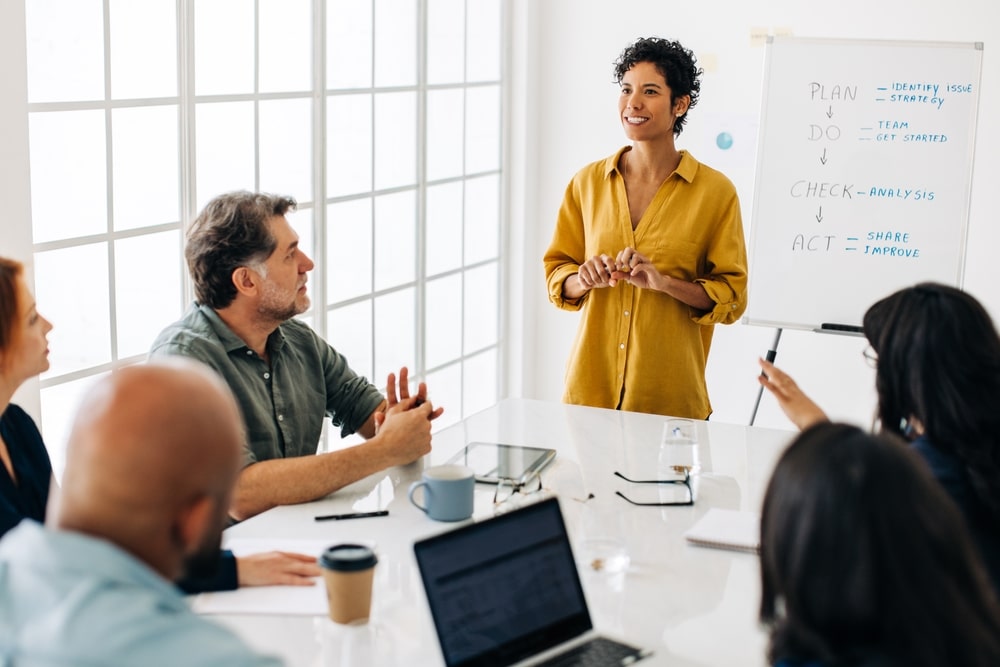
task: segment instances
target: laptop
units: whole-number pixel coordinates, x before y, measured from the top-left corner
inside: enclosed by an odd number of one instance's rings
[[[551,497],[508,513],[419,541],[413,546],[444,659],[448,667],[497,667],[513,665],[628,665],[652,653],[600,635],[594,631],[557,498]],[[596,654],[595,662],[585,662],[590,654]]]

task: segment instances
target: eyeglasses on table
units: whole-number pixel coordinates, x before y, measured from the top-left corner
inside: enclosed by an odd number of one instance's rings
[[[541,497],[536,498],[543,489],[542,479],[537,471],[520,480],[500,478],[496,484],[493,501],[495,514],[501,514],[518,508]]]
[[[694,505],[694,499],[690,481],[690,472],[687,468],[683,468],[684,477],[681,479],[673,479],[663,480],[659,479],[649,480],[640,480],[632,479],[617,471],[614,472],[614,475],[632,484],[648,484],[665,485],[663,484],[683,485],[687,490],[687,500],[681,501],[639,502],[628,497],[620,491],[614,492],[619,496],[631,504],[638,506],[690,506]]]
[[[552,491],[544,486],[540,473],[533,472],[522,480],[500,478],[495,489],[493,502],[495,515],[506,513],[545,498],[552,494]],[[562,494],[562,496],[584,504],[594,498],[594,493],[589,493],[583,498]]]

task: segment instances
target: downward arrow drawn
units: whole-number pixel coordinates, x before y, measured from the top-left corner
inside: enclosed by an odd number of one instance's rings
[[[818,223],[822,222],[823,217],[822,212],[822,208],[820,205],[818,214],[816,215],[816,219]]]
[[[823,154],[820,159],[820,162],[824,165],[825,165],[827,161],[826,154],[826,150],[824,147]]]
[[[828,118],[832,118],[833,114],[832,107],[832,105],[828,105],[828,110],[826,114]]]

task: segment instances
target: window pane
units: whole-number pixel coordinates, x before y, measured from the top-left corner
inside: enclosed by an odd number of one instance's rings
[[[162,329],[180,317],[183,310],[181,284],[184,264],[182,260],[180,231],[169,231],[115,241],[115,279],[118,358],[124,358],[147,353],[153,341]]]
[[[35,271],[36,299],[40,309],[54,326],[48,337],[50,345],[50,370],[43,374],[43,379],[110,362],[111,354],[110,310],[108,280],[108,247],[106,243],[97,243],[35,254]],[[67,288],[66,276],[86,276],[86,282],[78,288]]]
[[[461,364],[455,364],[427,374],[426,381],[428,388],[428,398],[435,408],[444,407],[444,413],[432,423],[432,432],[436,432],[446,427],[460,422],[462,418],[462,396],[461,383],[462,379]]]
[[[107,232],[107,197],[104,111],[87,111],[51,112],[29,114],[29,126],[32,218],[35,243]]]
[[[303,252],[311,259],[315,259],[317,256],[314,243],[313,222],[313,209],[309,208],[297,208],[296,210],[287,212],[285,216],[292,228],[299,235],[299,248]],[[309,281],[314,280],[314,272],[309,274]]]
[[[415,279],[416,255],[416,194],[413,190],[377,197],[375,201],[375,290],[381,290],[411,282]]]
[[[497,343],[498,301],[498,272],[496,263],[491,263],[465,272],[464,302],[464,353],[468,354]]]
[[[493,348],[466,360],[463,366],[463,416],[466,417],[489,407],[497,402],[497,350]]]
[[[255,154],[254,107],[252,102],[198,104],[196,108],[196,151],[197,209],[201,210],[208,201],[221,193],[242,189],[256,191],[255,164]]]
[[[287,212],[285,216],[294,230],[299,236],[299,248],[311,259],[316,259],[313,224],[313,208],[302,209]],[[311,304],[309,309],[296,317],[315,329],[319,329],[319,319],[325,311],[320,300],[318,285],[318,273],[315,269],[307,275],[307,289]]]
[[[372,0],[327,0],[327,87],[332,88],[369,88],[372,84]]]
[[[260,0],[260,28],[259,38],[260,60],[259,65],[260,91],[265,92],[312,90],[312,11],[311,0]]]
[[[425,364],[427,368],[434,368],[461,357],[462,346],[461,336],[462,330],[462,314],[455,304],[462,303],[462,278],[460,274],[455,274],[428,282],[426,286],[426,347],[426,357]]]
[[[312,143],[311,120],[312,116],[311,99],[285,100],[263,101],[259,103],[260,113],[260,187],[262,191],[294,196],[299,201],[312,201]]]
[[[463,120],[464,94],[461,89],[427,91],[427,137],[426,141],[427,163],[426,167],[427,179],[432,181],[462,175],[463,165]]]
[[[428,0],[427,35],[427,78],[429,84],[454,83],[463,82],[464,76],[465,0]]]
[[[73,100],[91,100],[104,99],[104,29],[102,0],[32,0],[24,2],[26,18],[28,99],[31,103]]]
[[[499,176],[493,175],[484,177],[468,179],[465,184],[465,263],[471,264],[498,256],[499,236]]]
[[[382,189],[415,184],[416,180],[416,138],[417,122],[416,93],[402,92],[375,95],[375,189]]]
[[[173,97],[177,95],[176,0],[112,0],[109,11],[111,43],[111,90],[113,99],[124,99],[158,97]]]
[[[179,186],[178,129],[177,106],[171,106],[116,109],[112,111],[114,224],[116,229],[127,229],[179,221]]]
[[[381,384],[390,372],[398,373],[401,367],[406,366],[410,369],[415,369],[416,360],[415,347],[416,336],[415,317],[415,289],[409,288],[378,297],[375,301],[375,372],[376,384]]]
[[[490,81],[499,80],[501,75],[501,38],[503,19],[500,0],[470,0],[467,4],[468,12],[468,61],[466,71],[467,81]]]
[[[51,460],[54,478],[61,483],[66,461],[66,445],[80,402],[93,385],[104,378],[107,372],[43,389],[40,394],[42,422],[40,428]]]
[[[372,182],[372,95],[332,96],[328,98],[327,111],[327,179],[328,195],[333,197],[370,191]]]
[[[340,353],[346,357],[349,365],[357,374],[372,380],[372,301],[366,300],[361,302],[331,310],[328,315],[327,334],[328,342]]]
[[[500,163],[500,89],[498,85],[481,88],[471,88],[467,90],[466,103],[466,146],[465,163],[466,173],[470,174],[499,169]]]
[[[416,85],[417,43],[417,0],[375,0],[375,53],[374,85],[379,87]]]
[[[199,0],[194,3],[195,41],[195,90],[197,95],[210,95],[254,92],[254,3],[243,0]]]
[[[328,302],[332,304],[368,293],[372,286],[372,208],[371,199],[365,199],[333,204],[328,207],[327,226],[327,245],[325,258],[328,280],[327,284]]]
[[[462,266],[462,210],[463,185],[460,181],[446,184],[428,187],[426,198],[426,275],[435,275],[445,271],[456,269]]]

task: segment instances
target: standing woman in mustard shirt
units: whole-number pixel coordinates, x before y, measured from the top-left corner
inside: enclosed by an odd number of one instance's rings
[[[705,381],[705,369],[715,323],[734,323],[746,308],[747,257],[739,203],[734,185],[724,176],[674,146],[690,110],[699,101],[700,75],[693,53],[677,42],[658,38],[641,38],[626,48],[615,64],[615,77],[621,88],[618,108],[620,121],[631,144],[579,171],[568,185],[544,262],[549,298],[558,308],[583,311],[567,366],[564,401],[570,403],[706,420],[712,412]]]

